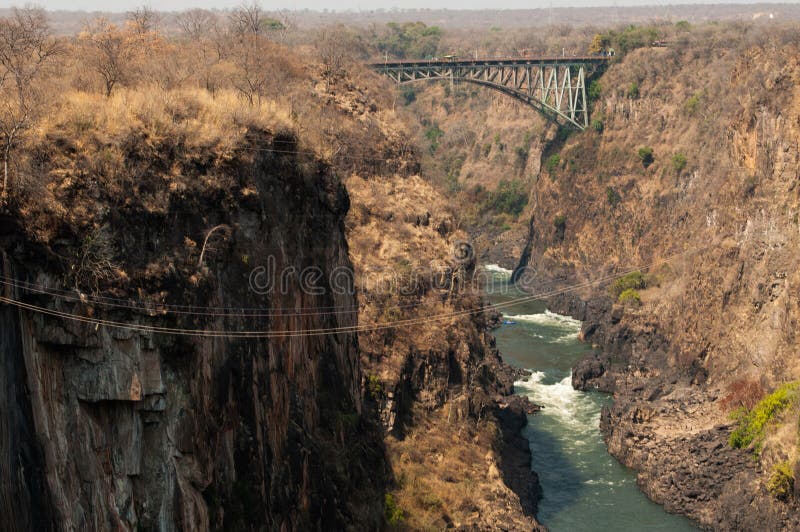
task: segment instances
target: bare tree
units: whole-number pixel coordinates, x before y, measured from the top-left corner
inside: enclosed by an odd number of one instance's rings
[[[356,56],[364,53],[363,43],[359,41],[358,37],[341,24],[334,27],[321,30],[314,42],[315,47],[323,65],[326,76],[333,79],[344,74],[346,64],[353,61]]]
[[[58,44],[51,35],[46,16],[42,10],[30,8],[20,9],[15,8],[10,17],[0,20],[0,134],[3,140],[3,180],[2,197],[6,198],[8,191],[9,164],[13,148],[32,123],[34,115],[39,108],[40,95],[35,85],[43,70],[59,51]]]
[[[283,9],[278,11],[276,20],[278,24],[274,24],[274,31],[279,35],[279,44],[284,44],[286,39],[287,34],[295,28],[295,23],[290,11]]]
[[[217,16],[209,11],[200,9],[192,9],[181,14],[178,18],[177,22],[183,34],[193,47],[197,66],[196,78],[200,79],[205,88],[210,91],[214,90],[214,84],[211,74],[214,68],[225,56],[228,52],[229,46],[229,40],[220,26]]]
[[[217,24],[217,18],[210,12],[203,9],[191,9],[179,15],[177,21],[178,25],[181,29],[185,37],[192,41],[200,41],[210,36],[214,30]]]
[[[147,6],[142,6],[127,14],[127,20],[130,27],[134,32],[144,35],[154,33],[158,31],[158,27],[161,22],[161,17],[153,10]]]
[[[119,30],[116,25],[112,24],[105,18],[99,18],[90,24],[82,35],[82,39],[90,51],[86,55],[86,60],[102,79],[106,97],[110,96],[115,86],[124,80],[128,72],[128,65],[132,59],[133,51],[130,45],[130,41],[123,31]]]
[[[250,105],[261,101],[262,97],[266,94],[270,79],[271,65],[262,49],[264,43],[262,38],[256,35],[244,35],[238,42],[232,58],[233,62],[237,67],[237,73],[233,78],[233,83],[236,88],[247,100]]]
[[[158,36],[155,30],[143,31],[143,27],[137,24],[148,22],[129,22],[126,28],[120,28],[101,17],[89,24],[81,34],[81,41],[85,47],[85,59],[92,69],[99,74],[103,82],[105,95],[109,97],[117,85],[131,81],[134,77],[140,59],[149,51],[154,51]]]
[[[244,3],[237,8],[233,10],[229,17],[231,25],[232,31],[237,34],[242,35],[248,34],[253,35],[258,35],[262,33],[264,29],[264,23],[265,17],[264,12],[257,0],[254,0],[249,3]]]

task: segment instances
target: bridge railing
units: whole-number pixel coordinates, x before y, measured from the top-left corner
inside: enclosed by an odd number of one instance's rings
[[[418,59],[388,60],[369,62],[368,66],[375,68],[383,67],[424,66],[463,65],[467,66],[514,64],[522,65],[527,64],[539,64],[543,63],[554,64],[563,64],[586,63],[603,64],[608,62],[614,57],[599,55],[566,55],[560,56],[514,57],[490,57],[474,59],[470,58],[436,59]]]

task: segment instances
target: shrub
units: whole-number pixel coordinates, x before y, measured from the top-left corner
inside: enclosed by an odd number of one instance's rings
[[[652,147],[645,146],[638,149],[638,155],[645,169],[649,167],[654,161],[654,156]]]
[[[417,98],[416,91],[412,88],[406,88],[402,91],[403,103],[407,106],[416,101],[416,96]]]
[[[553,224],[556,229],[556,234],[557,238],[563,240],[565,234],[566,226],[566,216],[562,214],[555,216]]]
[[[679,174],[684,170],[687,164],[687,158],[684,154],[679,152],[673,155],[671,159],[672,166],[676,173]]]
[[[519,146],[515,148],[515,153],[517,157],[519,164],[524,167],[526,163],[528,158],[529,152],[528,148],[524,146]]]
[[[559,154],[553,154],[547,158],[545,165],[546,171],[547,169],[548,174],[553,175],[561,163],[561,159]]]
[[[379,378],[375,375],[368,375],[367,382],[367,389],[370,396],[373,400],[378,401],[383,397],[384,388],[382,383]]]
[[[618,299],[622,293],[628,290],[637,290],[644,289],[646,286],[645,276],[640,271],[636,271],[627,274],[614,281],[609,290],[610,294],[613,299]]]
[[[386,521],[390,526],[396,526],[402,523],[404,519],[404,512],[397,504],[392,494],[386,492],[385,497],[385,506],[384,513]]]
[[[691,27],[691,24],[686,20],[680,20],[675,23],[675,26],[677,30],[682,32],[686,32],[690,31]]]
[[[596,118],[592,120],[591,125],[594,130],[599,133],[602,133],[604,129],[604,121],[598,118]]]
[[[417,496],[417,501],[424,509],[429,511],[433,509],[438,508],[442,506],[442,501],[436,494],[432,493],[425,493]]]
[[[768,484],[768,491],[777,499],[785,501],[789,499],[793,492],[795,479],[791,463],[788,460],[774,465]]]
[[[758,177],[754,175],[750,175],[744,180],[743,187],[742,191],[744,196],[747,197],[751,196],[755,191],[758,184]]]
[[[444,131],[439,128],[437,124],[435,124],[426,131],[425,136],[430,142],[430,153],[433,154],[436,150],[438,148],[441,137],[444,135]]]
[[[701,100],[702,94],[698,92],[693,95],[685,102],[684,106],[686,110],[690,115],[694,113],[699,105]]]
[[[626,93],[628,98],[632,99],[636,99],[639,97],[640,93],[638,83],[634,82],[628,87],[627,93]]]
[[[509,181],[504,179],[499,182],[497,189],[489,194],[484,208],[489,208],[501,213],[510,214],[517,217],[522,212],[528,201],[528,194],[524,189],[523,184],[520,180],[516,179]]]
[[[613,187],[609,186],[606,189],[606,195],[607,201],[614,209],[621,200],[621,196]]]
[[[462,186],[458,179],[458,175],[450,174],[448,173],[445,177],[445,186],[447,191],[452,194],[458,193],[462,190]]]
[[[720,404],[721,408],[725,411],[729,411],[743,408],[748,410],[753,408],[759,401],[764,396],[764,392],[759,381],[743,378],[735,381],[727,386],[727,394],[721,399]]]
[[[729,445],[735,448],[747,448],[752,446],[754,455],[759,456],[762,448],[767,426],[779,414],[795,402],[797,398],[797,392],[800,381],[795,381],[781,386],[776,390],[762,399],[756,406],[749,410],[742,408],[737,410],[732,414],[732,418],[737,421],[737,427],[731,434],[729,438]]]
[[[587,89],[587,96],[590,102],[595,101],[599,99],[602,93],[602,87],[598,80],[593,80],[589,85]]]
[[[618,298],[618,302],[628,306],[628,305],[637,306],[641,305],[641,299],[638,291],[632,288],[628,288],[621,292]]]

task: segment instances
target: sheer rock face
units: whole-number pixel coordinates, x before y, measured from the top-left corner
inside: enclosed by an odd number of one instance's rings
[[[9,529],[109,530],[162,529],[204,530],[258,525],[267,529],[343,528],[356,521],[369,528],[380,526],[383,467],[381,434],[363,417],[357,344],[354,333],[261,339],[169,335],[75,322],[6,306],[0,308],[0,344],[4,359],[2,407],[2,512]],[[205,187],[195,184],[171,196],[167,212],[155,215],[136,205],[105,220],[128,284],[105,287],[125,300],[115,307],[82,303],[74,291],[65,299],[5,287],[6,295],[47,309],[130,324],[227,331],[271,331],[324,329],[357,324],[354,294],[336,294],[326,283],[332,269],[350,266],[343,227],[349,201],[342,185],[324,169],[286,157],[259,156],[226,164],[226,182]],[[64,225],[60,242],[39,242],[24,231],[24,215],[11,213],[0,239],[4,259],[2,276],[60,289],[70,269],[52,250],[78,249],[86,231]],[[277,272],[292,266],[297,273],[311,264],[321,270],[322,296],[301,291],[296,274],[287,290],[258,295],[248,286],[251,269],[268,265],[271,256]],[[214,315],[199,315],[201,307],[307,309],[297,315],[250,316],[237,311],[216,311]],[[144,309],[123,308],[143,294],[135,287],[147,287],[146,299],[184,307],[180,313],[163,313],[160,304]],[[227,232],[206,250],[204,263],[198,266],[199,245],[211,227],[224,224]],[[340,312],[309,311],[334,307]],[[77,196],[72,206],[88,199]]]
[[[800,377],[797,355],[798,287],[800,283],[800,233],[798,229],[798,93],[788,80],[800,79],[796,43],[772,47],[720,51],[709,70],[701,66],[710,60],[687,47],[636,50],[611,67],[599,81],[604,91],[593,112],[604,121],[603,133],[585,132],[553,148],[574,162],[551,179],[541,178],[534,193],[538,199],[522,266],[533,266],[541,281],[568,285],[640,268],[646,272],[648,288],[640,290],[642,305],[624,305],[609,298],[607,282],[592,291],[552,298],[550,308],[584,320],[582,337],[597,349],[575,367],[572,384],[581,389],[597,388],[615,394],[615,404],[604,412],[602,426],[612,455],[639,471],[639,484],[648,495],[671,511],[687,514],[705,526],[718,529],[797,528],[797,505],[776,500],[766,488],[774,463],[797,460],[797,430],[771,430],[759,462],[748,451],[731,449],[726,442],[733,423],[724,402],[736,381],[754,382],[765,391]],[[640,146],[652,146],[656,161],[645,169],[636,154]],[[630,100],[621,89],[633,79],[639,79],[640,98]],[[557,215],[566,220],[566,235],[559,239],[552,222]],[[795,411],[783,423],[796,429]],[[694,94],[698,109],[683,105]],[[711,92],[723,95],[720,99],[705,98]]]
[[[411,481],[399,482],[390,487],[400,506],[410,508],[406,523],[411,528],[473,527],[484,531],[502,524],[512,529],[529,530],[539,526],[534,517],[541,492],[536,474],[530,470],[530,450],[527,440],[520,435],[531,407],[526,398],[512,396],[516,372],[504,363],[492,337],[485,312],[481,312],[480,279],[474,278],[477,260],[471,252],[459,253],[467,243],[467,235],[456,228],[453,207],[428,183],[418,176],[364,177],[353,175],[345,181],[353,204],[346,223],[359,285],[360,316],[364,323],[401,322],[400,326],[360,332],[361,364],[369,385],[368,406],[377,412],[387,432],[387,450],[395,478],[420,478],[429,497],[436,497],[440,504],[418,509]],[[393,281],[388,287],[381,281]],[[417,469],[423,462],[426,470]]]

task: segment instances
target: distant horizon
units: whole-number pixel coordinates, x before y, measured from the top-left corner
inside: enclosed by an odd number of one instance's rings
[[[303,0],[292,3],[291,7],[275,5],[270,2],[260,2],[265,11],[285,10],[295,12],[309,11],[345,14],[350,13],[393,12],[424,11],[529,11],[545,9],[602,8],[653,7],[711,5],[723,6],[728,5],[774,6],[799,5],[798,1],[776,2],[754,2],[750,0],[730,0],[726,1],[710,0],[683,1],[665,0],[574,0],[558,3],[548,0],[539,0],[533,3],[525,0],[506,0],[501,5],[484,0],[441,0],[441,4],[432,6],[430,1],[422,0],[409,0],[408,5],[400,6],[394,5],[398,0],[390,0],[384,4],[379,0],[375,2],[365,2],[361,0],[346,0],[334,8],[327,7],[319,0]],[[123,13],[143,6],[147,6],[159,12],[178,12],[196,8],[225,11],[237,7],[249,1],[233,0],[161,0],[156,7],[152,2],[137,0],[127,0],[108,2],[97,0],[44,0],[32,4],[52,12],[98,12]],[[22,7],[29,2],[8,2],[4,0],[0,2],[0,8]]]

